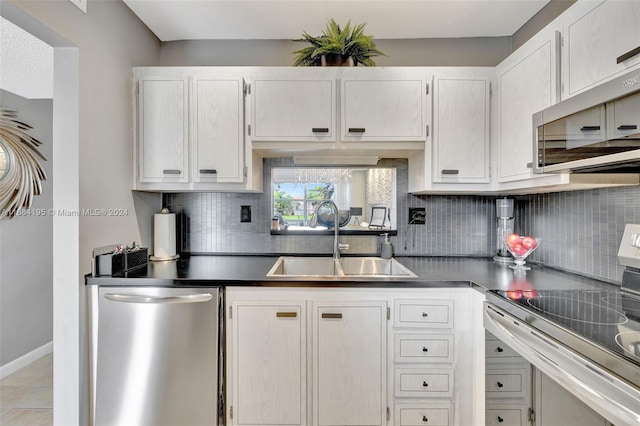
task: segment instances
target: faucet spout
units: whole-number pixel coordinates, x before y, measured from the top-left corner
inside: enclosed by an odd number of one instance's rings
[[[311,220],[309,224],[310,227],[315,228],[317,224],[318,214],[321,207],[325,205],[329,205],[332,209],[334,214],[334,233],[333,256],[334,259],[340,259],[340,246],[338,241],[339,229],[339,212],[337,207],[335,203],[331,200],[326,199],[319,202],[314,211]]]

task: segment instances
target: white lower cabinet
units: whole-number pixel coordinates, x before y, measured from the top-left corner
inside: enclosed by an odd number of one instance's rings
[[[247,425],[306,425],[306,309],[304,301],[273,301],[238,301],[231,305],[231,320],[234,325],[232,338],[233,370],[230,377],[233,384],[234,417],[236,424]]]
[[[313,301],[313,358],[313,425],[386,425],[386,325],[387,305],[386,301],[356,302],[336,301],[318,302]]]
[[[480,292],[469,288],[412,289],[394,288],[304,288],[226,287],[226,356],[225,360],[226,410],[226,425],[312,425],[316,426],[455,425],[483,424],[485,412],[482,395],[484,391],[484,332],[481,319],[482,307]],[[434,314],[434,328],[427,323],[418,328],[415,321],[422,318],[422,306],[427,317]]]

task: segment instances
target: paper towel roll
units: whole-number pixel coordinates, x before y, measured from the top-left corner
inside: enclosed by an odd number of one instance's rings
[[[151,260],[170,260],[178,258],[176,254],[175,214],[171,213],[159,213],[154,215],[154,254],[151,258]]]

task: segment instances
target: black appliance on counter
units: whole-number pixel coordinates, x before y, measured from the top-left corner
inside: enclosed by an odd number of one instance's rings
[[[494,290],[488,292],[484,310],[484,327],[521,354],[543,372],[591,406],[615,424],[640,424],[640,225],[627,225],[618,256],[625,268],[621,288],[611,285],[611,290],[530,290],[526,291]]]

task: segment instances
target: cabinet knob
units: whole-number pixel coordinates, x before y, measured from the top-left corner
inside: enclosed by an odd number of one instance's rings
[[[495,351],[500,353],[504,351],[504,349],[498,346],[496,349],[497,350]]]
[[[501,382],[497,382],[497,384],[496,384],[498,388],[502,388],[504,386]]]
[[[459,174],[459,170],[455,169],[443,169],[442,171],[441,169],[441,174],[444,175],[457,175]]]
[[[428,348],[427,347],[423,347],[422,351],[424,352],[428,352]]]
[[[422,421],[424,422],[428,422],[428,418],[427,417],[423,415]]]
[[[329,128],[312,128],[312,132],[315,133],[327,133],[329,132]]]
[[[637,125],[621,125],[617,127],[617,130],[635,130],[637,129]]]
[[[360,128],[350,127],[349,129],[348,127],[348,132],[351,133],[365,133],[366,129],[364,128]]]
[[[163,174],[181,174],[181,170],[177,169],[163,169]]]
[[[422,317],[428,317],[428,313],[424,312],[422,312]]]
[[[497,419],[498,422],[500,423],[504,422],[504,419],[502,417],[498,416]]]
[[[428,383],[425,381],[424,380],[422,386],[424,387],[428,387]]]

